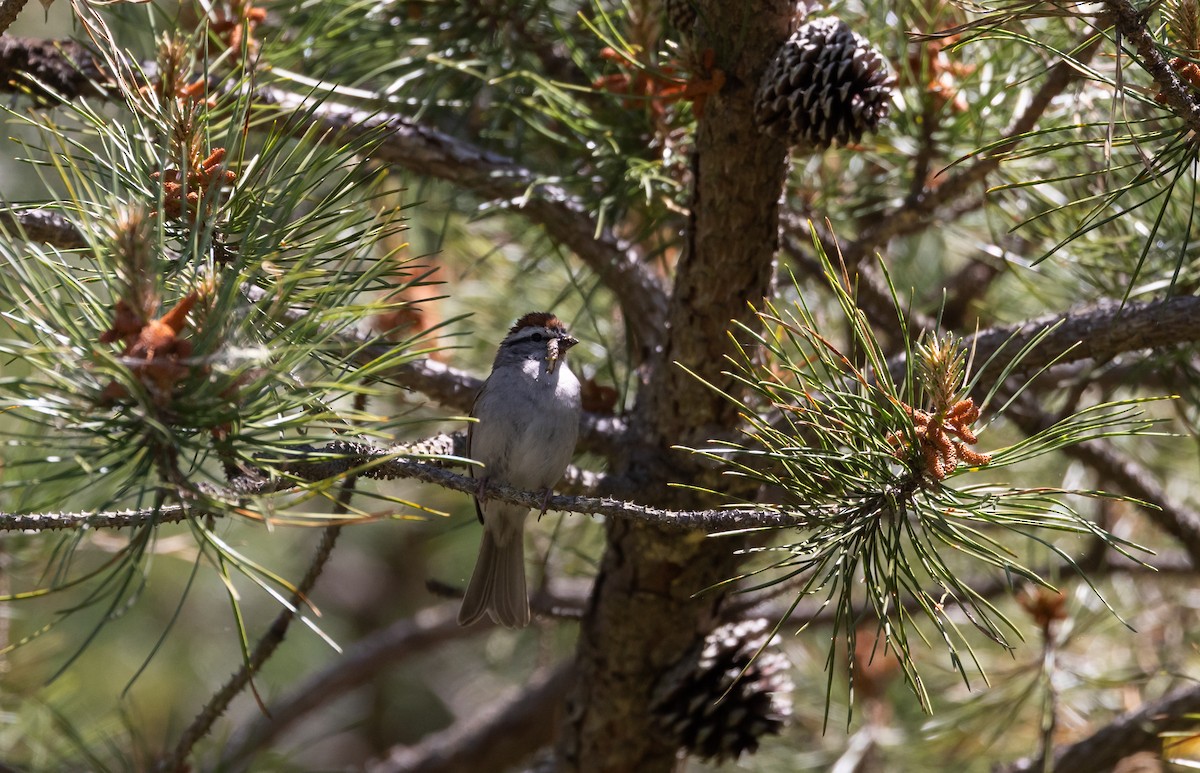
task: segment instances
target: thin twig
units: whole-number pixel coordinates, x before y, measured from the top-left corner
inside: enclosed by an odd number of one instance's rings
[[[292,594],[287,608],[281,610],[238,671],[214,694],[182,735],[171,753],[158,762],[157,770],[181,773],[190,769],[187,760],[197,742],[209,734],[214,723],[226,710],[234,698],[243,691],[283,641],[289,628],[326,565],[343,527],[339,525],[332,525],[325,528],[308,569]],[[347,513],[354,490],[355,476],[344,481],[338,498],[336,512]]]
[[[817,515],[804,515],[763,508],[738,508],[692,511],[677,511],[645,506],[608,497],[553,495],[545,500],[541,492],[527,491],[489,481],[482,491],[485,497],[540,509],[544,501],[554,511],[630,519],[674,528],[718,531],[751,528],[801,526]],[[479,489],[479,480],[434,465],[405,458],[389,458],[390,451],[365,445],[349,445],[339,443],[320,452],[322,461],[290,465],[289,472],[297,479],[311,482],[328,480],[357,469],[366,477],[382,479],[408,479],[431,483],[448,489],[473,494]],[[177,523],[200,514],[220,516],[224,513],[212,507],[171,506],[154,509],[97,512],[21,514],[0,513],[0,531],[44,531],[86,528],[128,528],[149,523]],[[225,492],[224,496],[235,502],[242,497],[275,492],[296,485],[284,479],[247,478],[238,482],[237,489]]]
[[[83,529],[113,529],[134,528],[150,523],[165,524],[180,523],[198,514],[187,506],[179,505],[164,505],[160,507],[137,510],[132,509],[113,511],[52,512],[27,514],[0,512],[0,531],[37,532]]]
[[[357,470],[365,477],[380,479],[414,479],[465,493],[482,493],[483,497],[540,509],[544,505],[553,510],[591,515],[603,515],[653,523],[661,526],[689,529],[703,528],[712,531],[806,525],[826,512],[818,507],[807,513],[762,507],[745,507],[691,511],[670,510],[646,506],[609,497],[583,497],[555,495],[546,498],[543,493],[523,490],[488,480],[480,492],[480,481],[431,464],[415,461],[367,444],[338,441],[322,449],[325,459],[311,464],[292,464],[287,467],[289,473],[301,479],[324,480],[342,472]],[[272,480],[238,486],[238,494],[253,493],[257,484],[268,490],[273,484]]]

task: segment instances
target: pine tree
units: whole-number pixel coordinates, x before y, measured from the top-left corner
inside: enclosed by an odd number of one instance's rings
[[[828,769],[1102,770],[1137,752],[1185,757],[1200,693],[1181,678],[1197,665],[1188,588],[1200,555],[1195,483],[1200,320],[1194,228],[1200,104],[1196,1],[1067,3],[796,3],[791,0],[405,0],[292,4],[220,0],[158,7],[78,2],[69,6],[73,40],[56,40],[37,18],[0,39],[0,83],[9,96],[0,199],[0,527],[4,532],[4,762],[25,768],[494,770],[665,771],[736,761],[754,770]],[[550,511],[526,534],[535,625],[519,632],[453,622],[477,535],[463,419],[513,318],[547,308],[571,325],[586,407],[575,464],[554,496],[487,483],[483,495]],[[22,3],[0,3],[1,31]]]

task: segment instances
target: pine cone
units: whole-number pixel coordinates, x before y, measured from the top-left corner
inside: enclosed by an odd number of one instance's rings
[[[676,30],[682,33],[690,32],[697,18],[697,13],[692,0],[663,0],[667,19]]]
[[[827,16],[802,25],[783,46],[766,72],[756,95],[755,118],[761,130],[771,134],[784,137],[793,145],[809,150],[824,150],[836,141],[844,145],[861,139],[864,133],[875,129],[888,112],[895,80],[881,54],[844,22]]]
[[[673,737],[681,747],[700,758],[718,761],[737,758],[744,752],[755,752],[762,735],[779,733],[791,712],[792,682],[787,672],[790,664],[777,646],[778,637],[772,637],[767,619],[758,619],[724,625],[713,631],[704,642],[663,676],[655,690],[653,710],[661,730]]]

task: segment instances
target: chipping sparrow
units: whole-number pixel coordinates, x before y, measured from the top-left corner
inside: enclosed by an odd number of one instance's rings
[[[580,384],[565,362],[568,349],[578,343],[553,314],[533,311],[519,318],[501,343],[490,374],[476,398],[471,414],[477,420],[468,430],[467,456],[483,464],[479,492],[489,480],[528,490],[544,490],[546,498],[569,464],[575,447],[581,410]],[[496,622],[507,627],[524,627],[531,619],[525,581],[523,527],[529,508],[495,500],[481,501],[476,494],[476,510],[484,531],[477,561],[458,616],[460,626],[476,622],[485,612]]]

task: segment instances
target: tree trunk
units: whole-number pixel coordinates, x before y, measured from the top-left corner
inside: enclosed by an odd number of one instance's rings
[[[726,390],[735,388],[731,379],[721,376],[725,355],[734,351],[727,333],[733,320],[751,322],[747,303],[758,305],[771,289],[778,234],[778,208],[787,170],[787,148],[779,141],[760,135],[753,123],[753,101],[759,78],[791,30],[794,3],[787,0],[709,0],[701,3],[693,41],[696,57],[710,47],[727,80],[721,93],[708,101],[695,138],[695,179],[689,247],[677,268],[665,348],[651,364],[631,420],[632,433],[623,456],[614,461],[614,476],[632,482],[621,494],[662,506],[697,507],[706,505],[695,492],[667,487],[670,482],[686,480],[714,486],[719,482],[671,445],[699,443],[728,433],[737,420],[736,407],[674,363],[678,363]],[[579,634],[577,684],[569,699],[558,753],[564,770],[615,773],[669,771],[677,767],[678,748],[654,726],[650,705],[656,681],[710,630],[724,594],[705,589],[733,575],[738,562],[735,541],[667,530],[628,521],[609,522],[608,544]]]

